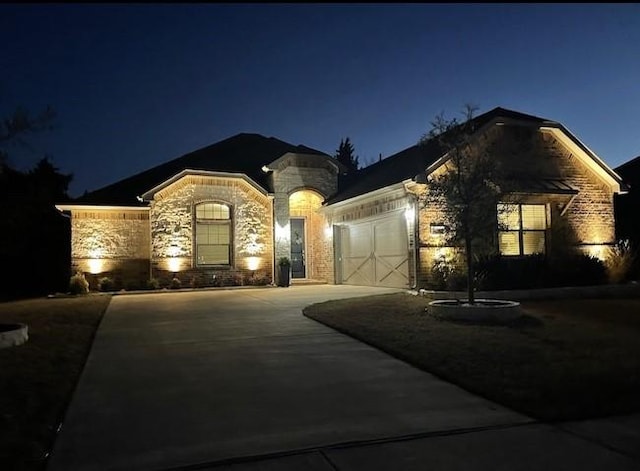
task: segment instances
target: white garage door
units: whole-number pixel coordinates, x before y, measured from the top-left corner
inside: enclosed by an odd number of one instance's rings
[[[396,212],[383,218],[342,226],[340,230],[340,239],[336,248],[338,252],[337,257],[339,265],[339,277],[344,284],[379,286],[405,288],[409,286],[408,238],[405,219],[402,212]]]

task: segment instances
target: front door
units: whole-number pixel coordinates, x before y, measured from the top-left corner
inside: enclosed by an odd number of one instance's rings
[[[291,274],[292,278],[306,278],[305,255],[305,220],[300,218],[293,218],[290,220],[291,236]]]

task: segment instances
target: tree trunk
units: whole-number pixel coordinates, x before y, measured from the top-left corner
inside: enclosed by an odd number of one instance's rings
[[[467,284],[468,300],[469,304],[475,304],[474,294],[473,277],[473,268],[471,246],[471,242],[470,237],[465,237],[465,253],[467,269]]]

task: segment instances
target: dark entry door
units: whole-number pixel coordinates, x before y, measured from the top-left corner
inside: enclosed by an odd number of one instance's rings
[[[292,219],[290,220],[291,234],[291,274],[292,278],[306,278],[305,257],[305,219]]]

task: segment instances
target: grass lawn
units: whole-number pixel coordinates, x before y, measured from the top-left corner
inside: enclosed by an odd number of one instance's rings
[[[550,421],[591,418],[640,411],[640,299],[593,299],[534,301],[522,303],[524,315],[507,326],[474,324],[441,320],[424,311],[429,299],[405,293],[332,301],[305,308],[305,315],[372,345],[472,392],[541,420]]]
[[[0,468],[10,470],[42,470],[45,464],[44,457],[50,451],[57,428],[63,417],[84,364],[94,337],[95,332],[111,298],[105,294],[80,297],[24,300],[12,302],[0,303],[0,323],[22,322],[28,324],[29,340],[22,346],[0,349]]]

